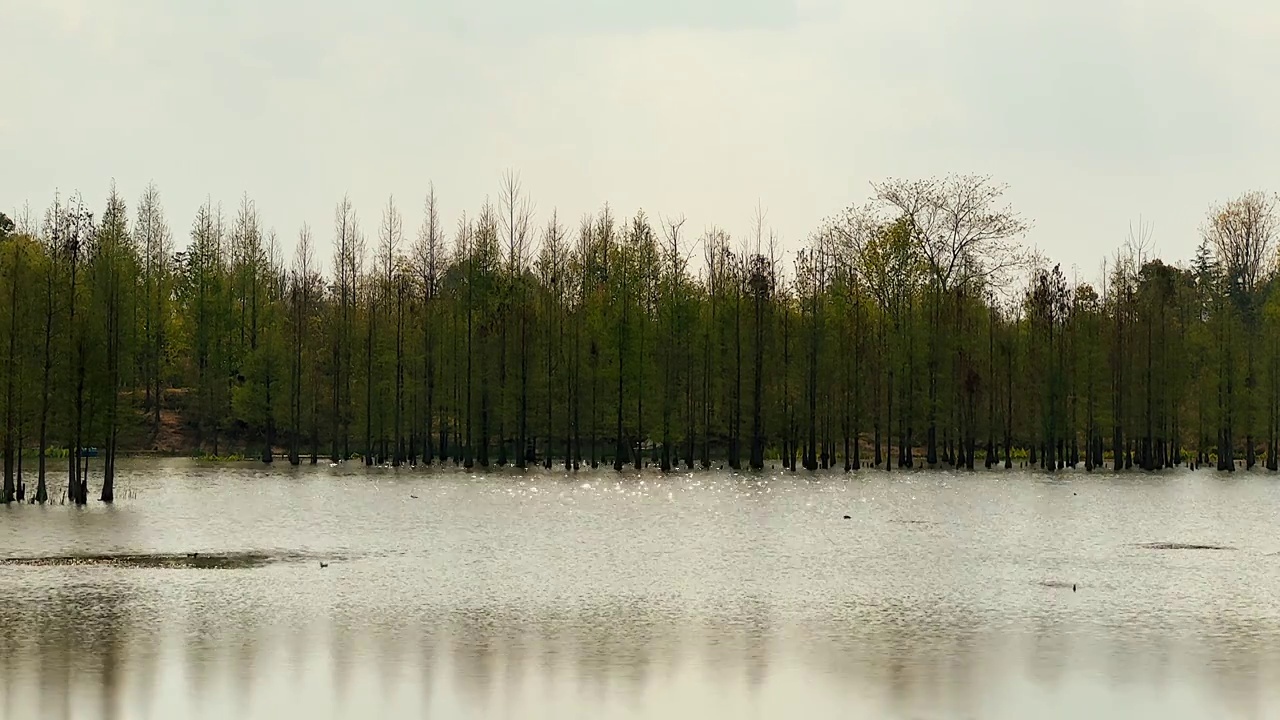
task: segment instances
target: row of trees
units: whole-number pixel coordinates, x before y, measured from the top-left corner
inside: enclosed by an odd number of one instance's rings
[[[367,463],[412,464],[622,466],[830,468],[1005,465],[1026,459],[1049,470],[1070,466],[1156,469],[1184,462],[1276,467],[1280,430],[1280,290],[1277,286],[1275,199],[1251,192],[1209,211],[1194,262],[1175,266],[1150,256],[1150,230],[1140,227],[1106,264],[1097,288],[1039,260],[1020,243],[1029,226],[1001,200],[1005,188],[976,176],[877,183],[871,200],[836,214],[787,261],[760,213],[748,236],[735,240],[715,227],[694,238],[679,218],[617,217],[608,206],[568,227],[554,211],[538,225],[516,177],[508,175],[497,199],[445,229],[434,190],[427,194],[417,232],[408,232],[394,199],[383,207],[372,239],[347,198],[334,208],[330,270],[322,273],[312,228],[300,228],[289,260],[247,196],[231,214],[209,201],[197,211],[184,247],[178,250],[156,187],[148,187],[131,213],[114,187],[100,215],[76,198],[56,198],[39,221],[26,211],[14,222],[0,215],[0,291],[10,304],[3,316],[4,501],[24,499],[23,450],[35,450],[38,501],[47,500],[46,457],[66,449],[68,498],[87,502],[90,455],[101,455],[101,500],[112,500],[117,453],[179,444],[195,452],[250,451],[268,463],[281,454],[293,463],[360,458]]]

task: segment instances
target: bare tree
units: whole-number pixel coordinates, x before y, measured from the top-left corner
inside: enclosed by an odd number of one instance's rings
[[[68,465],[68,499],[79,505],[87,504],[87,482],[82,473],[84,422],[84,400],[87,354],[87,344],[83,327],[83,313],[77,314],[84,283],[82,275],[86,261],[92,254],[96,229],[93,215],[84,205],[78,194],[73,194],[65,206],[56,201],[46,218],[46,233],[50,239],[52,255],[57,259],[61,271],[68,283],[65,294],[60,293],[67,306],[67,330],[70,334],[74,391],[68,395],[71,401],[69,416],[72,420],[71,435],[68,439],[70,458]],[[46,325],[46,347],[52,326]],[[46,367],[50,361],[46,351]]]
[[[296,465],[300,463],[301,448],[304,360],[310,333],[310,320],[315,281],[314,260],[310,228],[304,223],[299,231],[289,283],[292,341],[291,388],[291,428],[290,463]],[[318,452],[316,391],[312,389],[312,398],[309,429],[312,465],[316,462]]]
[[[569,382],[564,379],[564,328],[567,312],[565,291],[568,247],[566,230],[558,219],[558,214],[553,210],[542,233],[540,250],[536,264],[538,279],[542,289],[543,316],[546,322],[544,330],[546,401],[546,451],[543,458],[543,468],[551,468],[556,431],[554,413],[557,379],[565,394],[571,391]],[[570,423],[566,413],[563,438],[564,456],[567,469],[570,463]],[[569,404],[566,397],[566,409]]]
[[[500,299],[501,313],[500,362],[500,406],[499,419],[500,463],[505,463],[505,450],[507,446],[505,427],[507,388],[507,335],[510,315],[514,312],[518,317],[520,392],[519,397],[515,456],[518,467],[525,467],[530,453],[528,433],[528,378],[529,374],[528,329],[529,320],[527,310],[525,272],[527,264],[531,234],[532,208],[530,201],[523,191],[518,175],[509,170],[504,177],[499,200],[499,209],[501,229],[506,239],[506,275]]]
[[[440,274],[445,262],[443,239],[434,185],[430,185],[424,201],[424,215],[413,250],[413,261],[416,271],[422,307],[421,311],[423,354],[422,380],[420,384],[424,396],[423,400],[421,425],[423,433],[422,453],[425,462],[430,465],[433,455],[433,423],[436,406],[434,394],[436,357],[435,352],[435,301],[439,288]],[[447,444],[448,426],[442,423],[440,429],[441,462],[445,459],[444,455]]]
[[[663,361],[662,454],[659,467],[665,472],[673,468],[673,458],[678,462],[678,452],[673,452],[672,419],[675,409],[677,386],[676,377],[680,354],[686,357],[685,400],[685,446],[687,463],[691,468],[693,449],[692,386],[691,367],[693,354],[679,342],[683,330],[682,315],[686,289],[684,283],[689,258],[682,244],[681,232],[686,220],[681,216],[677,218],[665,218],[662,223],[662,233],[664,241],[661,284],[663,296],[660,306],[664,325],[662,357]]]
[[[1202,230],[1204,237],[1213,248],[1226,282],[1227,292],[1239,314],[1244,330],[1244,346],[1246,357],[1245,393],[1241,396],[1245,437],[1245,464],[1251,468],[1256,458],[1253,433],[1255,422],[1253,408],[1256,392],[1255,347],[1261,320],[1262,295],[1260,291],[1261,281],[1273,267],[1269,267],[1280,219],[1277,215],[1277,199],[1260,191],[1247,192],[1223,205],[1212,208]],[[1227,392],[1228,406],[1233,399],[1233,393]],[[1230,437],[1231,429],[1228,424],[1223,430]]]
[[[351,350],[357,275],[357,258],[364,253],[358,251],[358,220],[349,198],[345,196],[335,207],[334,218],[335,243],[334,278],[337,287],[338,303],[335,309],[337,330],[334,334],[332,365],[332,414],[331,461],[350,458],[350,432],[352,395],[351,382],[352,369]]]
[[[1223,205],[1211,208],[1202,232],[1214,249],[1221,267],[1226,272],[1233,291],[1239,293],[1243,300],[1250,302],[1254,299],[1261,278],[1272,269],[1272,250],[1280,223],[1280,218],[1277,214],[1277,199],[1260,191],[1247,192]]]
[[[369,390],[379,396],[377,419],[378,446],[376,454],[381,462],[391,455],[393,465],[399,466],[403,459],[402,426],[403,402],[403,330],[402,293],[398,289],[397,279],[403,236],[403,219],[394,202],[394,197],[389,197],[383,212],[378,241],[377,261],[380,278],[375,294],[377,306],[370,309],[368,376]],[[393,371],[393,398],[387,399],[374,378],[381,375],[373,357],[373,347],[377,334],[379,310],[387,321],[395,324],[395,367]],[[386,428],[386,410],[387,406],[391,406],[394,441],[394,449],[389,452]],[[370,416],[366,421],[367,426],[373,420]],[[371,446],[370,459],[375,455]]]
[[[932,301],[929,368],[929,405],[927,463],[937,464],[938,368],[945,356],[949,363],[963,363],[963,358],[957,358],[952,346],[964,292],[979,289],[972,286],[981,284],[998,288],[1003,287],[1013,270],[1025,264],[1026,252],[1016,240],[1028,230],[1028,224],[1009,207],[999,205],[1006,188],[984,176],[962,175],[935,179],[908,181],[892,179],[874,185],[876,200],[906,219],[912,240],[927,269]],[[943,298],[951,298],[954,315],[943,325]],[[963,369],[956,366],[953,378]]]
[[[159,433],[163,403],[163,365],[167,336],[168,307],[171,279],[170,256],[172,252],[172,235],[165,218],[158,190],[154,184],[148,184],[139,202],[134,225],[135,238],[142,251],[144,304],[144,339],[147,347],[143,367],[147,381],[145,402],[152,412],[152,441]]]

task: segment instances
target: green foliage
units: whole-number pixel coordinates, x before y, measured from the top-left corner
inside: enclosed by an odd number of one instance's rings
[[[37,238],[19,233],[0,216],[1,339],[13,342],[4,367],[7,455],[43,445],[45,458],[73,455],[54,446],[180,452],[211,459],[328,457],[382,463],[435,461],[690,466],[829,466],[997,463],[1098,464],[1119,460],[1155,468],[1181,457],[1274,457],[1280,414],[1280,295],[1272,248],[1239,247],[1248,208],[1267,210],[1253,197],[1215,213],[1194,260],[1185,268],[1147,257],[1141,242],[1124,248],[1097,285],[1080,282],[1056,266],[1032,264],[1018,242],[1027,225],[998,203],[1002,189],[979,177],[877,185],[876,197],[826,222],[788,261],[775,248],[761,218],[744,239],[713,227],[692,242],[678,220],[615,216],[607,206],[568,231],[553,213],[538,231],[512,177],[496,206],[487,203],[448,237],[431,194],[417,239],[402,239],[399,210],[388,202],[372,253],[348,200],[335,208],[331,272],[321,275],[307,227],[289,264],[247,196],[229,219],[212,200],[199,207],[182,249],[176,252],[157,190],[148,187],[133,213],[115,192],[99,218],[73,199],[56,199]]]

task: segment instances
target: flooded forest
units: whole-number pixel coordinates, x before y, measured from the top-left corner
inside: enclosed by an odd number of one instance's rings
[[[113,501],[116,457],[148,452],[300,463],[355,461],[371,464],[598,468],[860,469],[1014,467],[1156,470],[1177,465],[1277,469],[1280,434],[1280,305],[1274,196],[1254,191],[1206,208],[1195,257],[1172,262],[1155,257],[1149,227],[1117,228],[1117,250],[1081,276],[1032,251],[1030,221],[1006,204],[1004,186],[980,176],[884,181],[784,249],[760,211],[746,233],[691,228],[679,217],[618,214],[608,206],[576,219],[535,210],[518,178],[507,175],[495,196],[446,226],[434,189],[408,210],[390,199],[370,218],[340,199],[328,226],[293,229],[288,238],[265,226],[252,198],[204,204],[192,219],[167,217],[155,185],[131,202],[112,189],[104,208],[89,208],[74,194],[0,218],[0,402],[3,408],[3,501],[43,502],[64,491],[70,502]]]

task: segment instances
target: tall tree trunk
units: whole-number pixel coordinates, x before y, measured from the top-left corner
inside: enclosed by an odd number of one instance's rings
[[[508,312],[501,312],[499,322],[500,326],[499,345],[498,405],[497,409],[498,423],[498,464],[503,467],[508,463],[507,446],[508,441],[506,421],[507,417],[508,386],[507,369],[507,344]]]
[[[763,430],[763,373],[765,308],[761,290],[755,291],[755,324],[754,343],[752,440],[750,466],[753,470],[762,470],[765,440]],[[847,450],[847,432],[846,434],[846,452]]]
[[[17,487],[15,480],[15,441],[15,412],[14,390],[17,367],[15,360],[16,352],[18,287],[21,276],[21,249],[15,246],[13,252],[13,268],[11,278],[11,300],[10,304],[8,356],[6,367],[6,385],[4,451],[4,473],[2,503],[7,504],[16,499]]]
[[[624,267],[621,303],[622,303],[622,315],[617,327],[618,339],[618,369],[614,467],[615,471],[621,471],[623,467],[628,450],[628,445],[624,438],[623,427],[624,385],[625,331],[628,305],[626,271]]]
[[[116,443],[118,436],[118,403],[120,380],[120,349],[121,335],[120,330],[119,287],[120,283],[116,270],[115,247],[109,260],[111,264],[109,296],[107,312],[108,328],[108,374],[109,378],[108,395],[108,429],[106,441],[104,445],[104,473],[100,501],[111,504],[114,500],[115,460]]]
[[[637,434],[636,451],[634,461],[634,466],[637,470],[641,468],[643,461],[642,456],[645,439],[643,418],[644,380],[644,312],[637,312],[640,317],[638,330],[637,379]]]
[[[524,304],[523,280],[521,280],[521,308],[519,312],[520,322],[519,334],[520,348],[520,395],[518,411],[518,433],[519,445],[517,449],[518,467],[525,468],[528,462],[536,461],[536,454],[530,444],[528,421],[529,407],[529,362],[528,327],[528,314]]]
[[[403,431],[404,391],[404,295],[405,289],[403,283],[397,280],[397,310],[395,388],[395,402],[393,426],[393,466],[400,466],[405,460],[405,447]]]
[[[469,273],[466,323],[467,327],[466,370],[465,436],[464,447],[464,467],[468,469],[473,467],[474,460],[473,415],[473,370],[474,358],[473,335],[473,308],[472,287],[475,279],[471,276],[471,268],[474,261],[469,257],[468,261]]]
[[[373,359],[374,338],[376,331],[377,308],[375,303],[371,302],[368,311],[368,322],[366,334],[366,350],[365,377],[366,393],[365,416],[364,453],[364,465],[369,466],[374,463],[375,452],[373,434],[373,401],[375,381]]]

